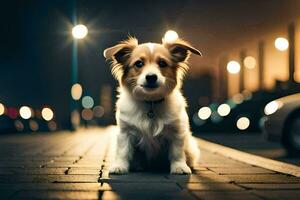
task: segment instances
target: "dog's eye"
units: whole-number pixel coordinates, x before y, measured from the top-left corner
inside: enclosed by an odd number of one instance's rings
[[[166,67],[169,65],[163,60],[159,60],[158,63],[158,65],[162,68]]]
[[[140,60],[137,61],[133,64],[138,68],[140,68],[144,66],[144,62]]]

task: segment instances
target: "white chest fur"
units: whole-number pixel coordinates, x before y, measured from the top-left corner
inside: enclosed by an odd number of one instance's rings
[[[179,91],[175,91],[167,97],[166,97],[164,101],[156,104],[151,105],[147,103],[134,100],[127,92],[121,90],[119,98],[117,104],[117,111],[116,115],[117,121],[120,126],[126,126],[131,127],[130,133],[141,137],[155,137],[162,134],[164,129],[176,121],[181,120],[186,121],[187,116],[185,111],[186,103],[183,97]],[[152,108],[154,114],[154,118],[150,118],[147,114]]]

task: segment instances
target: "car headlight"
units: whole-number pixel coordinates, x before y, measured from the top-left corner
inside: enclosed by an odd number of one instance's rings
[[[282,104],[283,103],[277,100],[275,100],[270,102],[265,106],[264,111],[265,115],[270,115],[274,113],[280,108],[281,108]]]

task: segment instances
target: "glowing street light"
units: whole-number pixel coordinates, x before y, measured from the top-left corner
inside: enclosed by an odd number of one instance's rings
[[[53,111],[49,108],[48,107],[44,107],[46,108],[43,108],[41,113],[44,120],[49,121],[53,119],[54,115]]]
[[[220,116],[226,116],[230,113],[231,109],[229,105],[224,103],[225,104],[221,104],[217,109],[217,111]]]
[[[284,51],[288,49],[289,45],[289,43],[287,39],[282,37],[277,37],[274,43],[274,44],[277,50],[278,49],[280,51]]]
[[[74,26],[72,29],[72,34],[75,39],[83,39],[88,34],[88,30],[86,26],[82,24],[81,24]]]
[[[78,39],[82,39],[86,37],[88,33],[88,29],[85,25],[81,24],[78,24],[72,28],[73,43],[72,46],[72,56],[71,75],[71,79],[72,83],[71,94],[72,97],[70,103],[70,129],[74,131],[77,126],[78,122],[78,120],[72,120],[74,119],[78,119],[77,114],[73,114],[77,112],[77,106],[74,100],[78,100],[81,98],[82,94],[82,89],[81,85],[77,84],[78,76]],[[73,24],[76,24],[77,22],[76,16],[76,12],[74,12]]]
[[[4,114],[5,112],[5,107],[1,102],[0,104],[0,116]]]
[[[236,74],[239,73],[239,72],[241,68],[240,64],[236,61],[232,60],[233,61],[228,62],[227,67],[227,71],[232,74]]]
[[[73,85],[71,89],[71,95],[74,100],[79,100],[81,98],[82,94],[82,86],[78,83],[77,83]]]
[[[92,108],[94,106],[94,102],[93,98],[89,96],[86,96],[82,98],[82,106],[87,109]]]
[[[210,108],[208,107],[203,107],[199,109],[198,113],[198,117],[203,120],[205,120],[209,118],[211,116],[212,112]]]
[[[272,101],[266,105],[264,109],[264,112],[266,115],[270,115],[274,113],[280,108],[282,107],[282,102],[278,101],[274,100],[276,101]]]
[[[244,60],[243,62],[246,68],[250,69],[254,69],[256,65],[256,59],[255,58],[251,56],[247,56]]]
[[[242,117],[238,119],[236,125],[239,130],[245,130],[250,126],[250,122],[249,118],[245,117]]]
[[[27,119],[31,118],[32,114],[31,108],[30,108],[27,106],[23,106],[19,109],[19,113],[20,115],[23,119]]]
[[[177,33],[178,32],[176,32],[172,30],[168,30],[165,34],[163,40],[164,42],[169,43],[170,43],[178,39],[179,37]]]

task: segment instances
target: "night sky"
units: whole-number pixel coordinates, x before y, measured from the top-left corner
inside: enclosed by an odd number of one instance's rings
[[[137,37],[140,42],[160,42],[165,30],[174,29],[182,36],[204,52],[204,58],[192,58],[191,69],[196,78],[210,71],[216,67],[217,59],[223,52],[249,40],[257,39],[261,34],[274,28],[283,21],[295,17],[300,3],[295,0],[271,0],[267,1],[233,0],[223,1],[219,0],[141,1],[100,1],[84,0],[80,1],[60,0],[42,1],[34,0],[1,2],[0,63],[1,74],[0,83],[0,101],[9,106],[29,105],[38,108],[44,105],[50,105],[57,113],[59,120],[65,119],[69,101],[71,79],[70,81],[72,37],[71,35],[73,8],[76,3],[78,23],[83,23],[88,27],[89,31],[88,37],[79,42],[79,81],[83,86],[85,95],[92,95],[98,105],[100,88],[103,83],[116,85],[102,55],[104,49],[125,38],[129,34]],[[199,89],[196,95],[203,95]]]

